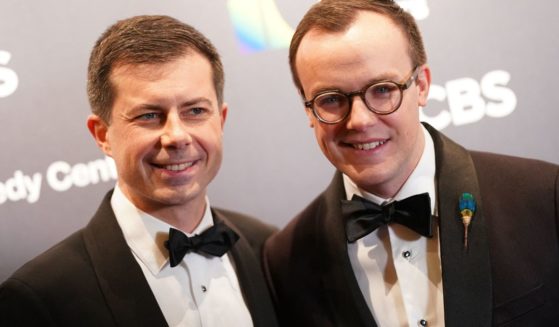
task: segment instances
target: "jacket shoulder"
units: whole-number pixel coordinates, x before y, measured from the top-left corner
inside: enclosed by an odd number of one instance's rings
[[[78,312],[85,302],[94,302],[103,298],[97,284],[95,273],[91,264],[85,247],[81,229],[25,264],[10,276],[0,287],[0,317],[10,324],[23,325],[45,325],[54,324],[60,317],[64,316],[63,312]],[[105,306],[101,302],[97,305]]]
[[[254,248],[260,248],[269,236],[278,231],[277,227],[266,223],[252,216],[234,211],[225,209],[212,207],[212,210],[219,219],[225,220],[236,228],[249,243]]]
[[[274,247],[277,246],[285,250],[288,244],[301,242],[306,243],[312,242],[312,239],[317,236],[316,232],[320,229],[320,226],[324,223],[323,219],[326,212],[326,201],[324,192],[320,194],[301,211],[289,221],[287,225],[278,233],[271,237],[271,238],[268,242],[270,247]]]
[[[540,168],[542,168],[547,171],[556,171],[559,169],[559,165],[549,162],[541,160],[516,156],[479,151],[469,151],[476,166],[476,168],[480,167],[481,168],[485,167],[490,168],[495,165],[500,166],[497,168],[505,167],[512,170],[525,170],[529,169],[534,170]]]
[[[68,283],[68,278],[75,274],[76,268],[80,267],[82,271],[87,266],[88,258],[82,236],[82,230],[80,230],[61,241],[28,262],[16,271],[8,280],[20,280],[33,287],[39,289],[45,288],[46,289],[57,286],[61,286]]]
[[[523,195],[531,194],[535,196],[542,197],[542,191],[552,195],[559,184],[559,165],[540,160],[485,152],[471,151],[471,156],[478,175],[478,179],[482,188],[492,192],[505,188],[513,192],[518,191],[522,191]],[[537,195],[534,190],[540,190]]]

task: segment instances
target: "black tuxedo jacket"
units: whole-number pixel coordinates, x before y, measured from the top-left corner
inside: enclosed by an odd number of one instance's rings
[[[436,174],[445,318],[446,326],[550,326],[559,324],[559,242],[558,238],[559,194],[559,166],[544,162],[485,153],[467,151],[427,125],[434,140],[436,157]],[[345,196],[341,174],[337,172],[330,186],[281,231],[267,241],[264,252],[268,279],[271,286],[282,326],[346,326],[355,327],[376,325],[355,278],[348,256],[340,203]],[[473,193],[478,206],[469,231],[469,249],[463,250],[463,227],[458,211],[458,199],[463,192]]]
[[[140,267],[135,260],[123,236],[110,205],[110,191],[89,224],[63,241],[23,266],[0,286],[0,326],[167,326],[164,317]],[[240,214],[212,208],[214,221],[223,221],[241,236],[230,252],[243,295],[255,326],[277,326],[274,309],[261,268],[261,247],[274,228]]]

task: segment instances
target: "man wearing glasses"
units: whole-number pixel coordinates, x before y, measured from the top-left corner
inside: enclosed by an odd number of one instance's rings
[[[264,250],[268,275],[282,323],[286,326],[480,326],[500,325],[545,326],[559,321],[559,245],[558,237],[559,167],[548,163],[493,154],[467,151],[428,125],[419,122],[419,108],[427,104],[431,75],[421,37],[414,19],[391,0],[323,0],[312,7],[299,24],[291,42],[290,61],[294,81],[302,96],[308,117],[320,147],[337,171],[330,185],[282,231],[269,239]]]

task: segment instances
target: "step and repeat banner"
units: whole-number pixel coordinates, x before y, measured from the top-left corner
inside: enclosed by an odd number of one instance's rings
[[[294,27],[315,0],[211,0],[121,1],[1,0],[0,6],[0,282],[20,265],[87,223],[105,193],[115,185],[116,175],[113,163],[98,150],[86,128],[86,118],[90,112],[86,95],[86,71],[89,53],[95,41],[106,28],[117,20],[139,14],[167,14],[191,24],[212,40],[222,55],[226,74],[225,98],[230,108],[224,136],[224,161],[220,173],[210,188],[211,204],[248,213],[281,227],[330,182],[333,169],[320,152],[306,118],[301,100],[292,84],[287,59],[287,49]],[[552,0],[536,1],[479,0],[461,1],[401,0],[400,4],[415,16],[423,33],[433,77],[429,103],[422,113],[422,118],[468,148],[536,158],[559,163],[559,83],[559,21],[555,18],[559,5]]]

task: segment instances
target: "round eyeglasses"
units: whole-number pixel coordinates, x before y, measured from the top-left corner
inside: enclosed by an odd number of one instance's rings
[[[352,97],[359,95],[369,110],[379,115],[388,115],[398,110],[402,102],[403,96],[403,91],[409,88],[412,83],[416,80],[419,72],[418,65],[412,71],[409,78],[402,84],[391,81],[380,81],[366,86],[360,90],[347,93],[337,90],[328,90],[318,93],[309,101],[304,102],[305,107],[310,108],[317,119],[322,122],[328,124],[335,124],[341,122],[349,116],[352,108]]]

